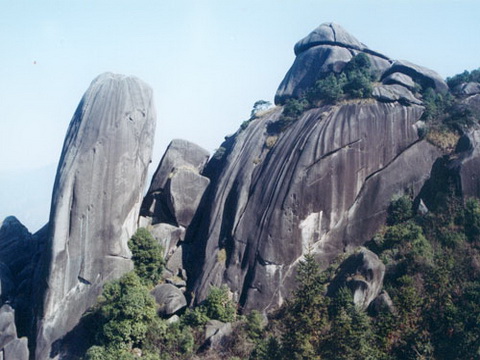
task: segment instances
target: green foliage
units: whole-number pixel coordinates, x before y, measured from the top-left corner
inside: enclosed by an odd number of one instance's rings
[[[135,271],[140,278],[143,284],[147,286],[155,286],[160,279],[163,269],[164,264],[163,255],[163,249],[148,231],[146,228],[139,228],[135,234],[132,237],[128,243],[129,247],[132,252],[132,259],[134,263]]]
[[[474,198],[471,198],[466,201],[465,212],[465,233],[469,240],[470,241],[476,243],[480,243],[480,203],[478,199]]]
[[[255,102],[251,111],[250,118],[250,119],[254,119],[257,118],[258,114],[268,109],[272,106],[271,102],[263,100],[259,100]]]
[[[406,221],[413,217],[413,204],[411,199],[408,195],[404,195],[392,201],[387,211],[387,225],[393,225],[398,224]]]
[[[470,82],[480,82],[480,67],[479,69],[475,69],[470,72],[466,70],[462,73],[454,76],[450,78],[447,78],[447,83],[451,90],[452,89],[453,89],[457,86],[463,83]]]
[[[231,322],[235,320],[237,311],[235,304],[229,295],[229,289],[225,286],[219,287],[212,287],[209,294],[201,306],[205,309],[205,313],[207,317],[214,320],[218,320],[224,322]]]
[[[130,349],[134,346],[138,345],[144,338],[150,324],[156,316],[156,309],[153,297],[149,294],[148,289],[144,287],[139,278],[133,271],[126,274],[118,280],[106,284],[99,302],[100,307],[98,312],[100,325],[97,337],[100,343],[110,347],[121,349]]]
[[[152,353],[160,354],[159,359],[164,360],[189,359],[193,353],[195,348],[194,337],[191,328],[178,323],[169,324],[164,320],[157,318],[152,322],[145,337],[143,348]]]
[[[187,309],[181,319],[182,324],[189,326],[195,327],[203,325],[207,323],[210,319],[207,315],[206,313],[206,309],[205,308],[201,306],[197,306],[196,308],[192,309]]]
[[[337,76],[333,73],[330,73],[328,76],[322,79],[318,80],[308,94],[308,98],[313,102],[317,99],[321,99],[328,103],[335,103],[343,97],[344,93],[343,88],[348,80],[344,74]]]
[[[443,94],[435,91],[433,88],[429,87],[423,91],[423,97],[422,101],[425,108],[424,112],[422,115],[422,119],[426,121],[430,121],[443,118],[447,112],[447,109],[452,105],[453,97],[449,94]]]

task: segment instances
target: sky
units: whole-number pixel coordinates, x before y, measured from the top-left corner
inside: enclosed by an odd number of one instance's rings
[[[434,70],[444,77],[480,67],[480,0],[240,0],[29,0],[0,0],[0,222],[6,215],[15,215],[33,231],[48,221],[49,204],[55,171],[69,122],[84,92],[95,77],[105,71],[137,76],[153,87],[157,114],[153,168],[157,165],[168,143],[175,138],[187,139],[212,152],[219,147],[224,137],[234,132],[249,115],[255,101],[262,99],[272,101],[277,87],[294,60],[293,45],[323,22],[336,22],[372,49],[396,59],[405,59]]]

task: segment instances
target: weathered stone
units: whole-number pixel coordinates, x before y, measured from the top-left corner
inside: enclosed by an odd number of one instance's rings
[[[375,316],[383,312],[387,312],[394,313],[395,311],[395,307],[392,300],[389,295],[386,291],[382,291],[370,304],[368,309],[371,314]]]
[[[17,339],[17,332],[15,322],[14,310],[8,305],[3,305],[0,309],[0,353],[3,357],[4,360],[28,360],[29,355],[27,339],[25,338]]]
[[[295,56],[315,46],[322,45],[335,45],[358,50],[364,50],[368,48],[339,25],[334,23],[323,23],[304,38],[297,42],[294,48]]]
[[[385,78],[396,72],[402,73],[407,75],[411,77],[415,82],[420,84],[423,88],[430,87],[435,89],[440,92],[444,93],[448,92],[448,86],[441,76],[434,71],[418,65],[409,62],[404,60],[396,60],[388,70],[384,73],[383,78]]]
[[[468,96],[479,94],[480,94],[480,83],[476,82],[469,82],[467,83],[463,83],[457,86],[454,90],[456,94]]]
[[[244,309],[271,310],[277,308],[295,287],[294,275],[298,261],[311,249],[324,267],[347,247],[356,247],[370,239],[384,222],[387,209],[392,197],[405,189],[411,189],[416,195],[430,174],[431,166],[440,153],[434,146],[418,138],[416,124],[424,110],[418,105],[404,106],[398,103],[354,102],[338,106],[325,106],[308,111],[280,135],[272,148],[265,147],[268,124],[277,121],[283,109],[280,108],[253,122],[225,145],[226,153],[221,163],[212,161],[212,167],[207,166],[205,174],[211,177],[211,185],[205,196],[205,208],[185,242],[192,242],[192,250],[187,252],[186,262],[190,267],[189,277],[193,282],[196,302],[204,300],[211,285],[227,284]]]
[[[83,312],[95,303],[104,283],[132,269],[131,254],[126,243],[135,231],[147,172],[151,158],[156,118],[151,88],[137,78],[107,73],[101,75],[94,80],[83,97],[72,119],[66,136],[53,191],[47,252],[43,260],[43,272],[39,272],[40,296],[38,327],[36,347],[36,360],[43,360],[56,356],[51,350],[51,345],[61,338],[77,324]]]
[[[149,229],[152,235],[159,243],[164,249],[164,257],[170,257],[176,249],[179,242],[184,240],[185,233],[185,229],[181,227],[177,227],[169,224],[163,223],[158,224],[154,225]]]
[[[13,281],[13,277],[10,270],[6,264],[0,263],[0,288],[1,304],[11,301],[13,297],[15,290],[15,286]]]
[[[396,84],[401,85],[409,89],[410,90],[414,90],[416,85],[412,78],[409,76],[402,73],[396,72],[397,73],[392,73],[384,78],[382,82],[386,85],[392,85]]]
[[[180,169],[184,168],[189,169],[199,174],[203,169],[208,160],[210,155],[208,151],[195,144],[185,140],[180,139],[176,139],[171,141],[153,177],[148,193],[151,193],[165,189],[168,180],[175,169]]]
[[[182,275],[183,263],[183,246],[178,246],[168,260],[165,267],[175,275]]]
[[[385,266],[380,260],[377,255],[367,249],[362,247],[356,252],[348,257],[340,266],[337,274],[329,286],[328,293],[332,297],[341,287],[347,286],[352,292],[354,304],[364,311],[379,294],[383,285],[383,280],[385,273]]]
[[[12,216],[9,216],[0,223],[0,262],[4,263],[13,273],[17,274],[22,271],[25,266],[29,263],[32,255],[32,235],[25,226],[21,224],[19,220]]]
[[[420,100],[414,97],[412,93],[406,88],[401,85],[395,84],[393,85],[381,85],[374,87],[372,94],[373,97],[380,101],[391,102],[397,101],[406,104],[423,104]]]
[[[225,345],[226,338],[232,334],[232,323],[224,323],[220,321],[216,320],[209,320],[205,326],[205,342],[204,346],[214,350],[219,349]]]
[[[167,204],[178,225],[185,227],[188,227],[195,213],[205,191],[209,184],[209,179],[196,173],[188,169],[177,169],[171,176],[167,184],[166,192],[167,194]]]
[[[275,104],[284,104],[287,99],[300,97],[310,88],[314,85],[322,73],[336,72],[340,72],[343,68],[353,57],[361,52],[366,54],[370,58],[372,72],[376,75],[381,76],[386,69],[390,68],[391,62],[386,56],[369,49],[338,25],[329,23],[321,25],[306,37],[298,42],[295,46],[296,59],[278,88],[275,98]]]
[[[28,343],[27,338],[21,338],[11,342],[4,347],[3,352],[3,360],[28,360],[29,356]]]
[[[158,311],[160,315],[165,316],[169,316],[174,314],[185,307],[186,307],[187,303],[184,294],[176,286],[169,284],[162,284],[157,286],[150,292],[155,298],[155,300],[158,306]]]

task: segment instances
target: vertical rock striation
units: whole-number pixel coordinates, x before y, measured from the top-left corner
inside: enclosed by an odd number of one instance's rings
[[[156,118],[151,88],[137,78],[105,73],[95,79],[83,97],[70,123],[58,168],[53,193],[47,247],[42,261],[43,271],[38,277],[40,302],[37,311],[37,323],[36,359],[40,360],[58,357],[59,340],[77,324],[83,312],[95,303],[105,281],[116,278],[133,268],[127,242],[136,229],[147,170],[151,157]]]
[[[393,62],[383,55],[369,49],[336,24],[323,24],[295,46],[296,59],[277,90],[276,103],[282,104],[289,99],[301,97],[323,73],[339,72],[352,57],[361,52],[370,58],[375,75],[382,83],[375,83],[373,99],[349,99],[334,105],[322,105],[304,112],[282,132],[270,133],[269,124],[281,120],[283,108],[279,106],[254,121],[231,137],[222,146],[226,151],[221,159],[211,159],[205,171],[211,182],[200,210],[194,220],[186,239],[194,250],[189,253],[190,274],[189,280],[197,302],[201,302],[207,295],[212,285],[227,284],[244,309],[274,310],[294,290],[296,266],[310,250],[324,267],[338,254],[356,248],[371,238],[385,220],[386,210],[393,196],[406,192],[416,195],[429,176],[432,165],[440,154],[439,149],[418,137],[417,126],[423,112],[421,97],[412,89],[419,81],[442,92],[447,86],[433,71],[405,62]]]

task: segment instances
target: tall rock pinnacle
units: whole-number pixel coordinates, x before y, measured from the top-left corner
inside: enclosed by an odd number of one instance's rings
[[[133,268],[127,242],[135,231],[148,167],[151,159],[156,118],[151,88],[137,78],[105,73],[95,79],[83,97],[70,123],[65,140],[53,191],[49,233],[46,253],[42,263],[43,273],[38,275],[40,296],[37,314],[37,326],[36,359],[56,358],[58,354],[51,347],[75,326],[84,312],[95,303],[105,281],[116,278]]]

